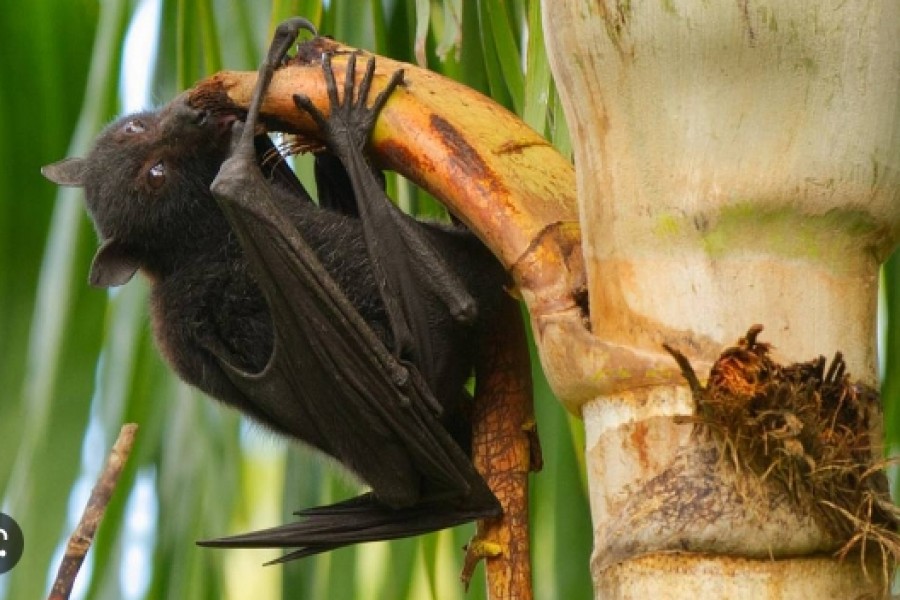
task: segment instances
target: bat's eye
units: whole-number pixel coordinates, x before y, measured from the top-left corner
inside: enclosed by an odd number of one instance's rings
[[[202,127],[207,123],[208,117],[208,111],[198,111],[198,112],[194,120],[195,124]]]
[[[163,162],[158,162],[149,169],[147,173],[147,179],[150,186],[154,188],[159,188],[165,182],[166,174],[166,169]]]
[[[126,122],[123,128],[124,132],[130,134],[139,134],[145,132],[145,126],[139,121],[135,120],[131,120]]]

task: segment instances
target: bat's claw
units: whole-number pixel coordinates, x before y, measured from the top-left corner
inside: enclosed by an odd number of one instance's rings
[[[404,81],[404,69],[399,69],[393,73],[385,87],[376,98],[370,109],[374,115],[378,115],[393,92]],[[374,58],[370,58],[368,64],[371,68],[367,70],[367,74],[374,71],[374,66],[375,62]],[[371,76],[368,81],[364,80],[363,84],[368,84],[366,87],[366,95],[368,95],[369,88],[371,84]],[[362,84],[359,91],[362,95]]]
[[[280,23],[276,29],[267,57],[267,63],[273,70],[284,62],[288,51],[298,37],[300,30],[305,30],[313,34],[313,36],[318,36],[316,29],[312,23],[306,19],[301,17],[295,17]]]

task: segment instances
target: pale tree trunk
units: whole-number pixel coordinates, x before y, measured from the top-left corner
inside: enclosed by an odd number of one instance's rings
[[[543,7],[547,48],[573,137],[592,333],[580,329],[571,309],[565,314],[533,313],[544,365],[560,399],[585,421],[595,547],[591,565],[597,598],[853,598],[880,593],[879,558],[864,572],[860,558],[837,561],[831,554],[840,542],[787,502],[745,502],[714,449],[694,435],[695,425],[682,418],[695,410],[691,394],[660,345],[665,342],[686,353],[700,373],[754,323],[761,323],[781,362],[802,361],[841,350],[854,377],[875,385],[875,315],[878,267],[896,245],[900,204],[900,5],[894,0],[861,2],[764,0],[627,2],[607,0],[546,0]]]

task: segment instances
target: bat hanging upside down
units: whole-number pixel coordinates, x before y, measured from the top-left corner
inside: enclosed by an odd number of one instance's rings
[[[262,158],[275,150],[266,134],[256,135],[261,103],[273,75],[302,28],[316,34],[309,21],[294,18],[278,27],[243,125],[236,114],[217,114],[190,106],[185,94],[157,111],[129,115],[108,126],[86,158],[70,158],[43,168],[44,176],[58,184],[84,187],[89,211],[102,242],[91,266],[91,284],[103,287],[123,285],[139,270],[150,280],[153,330],[160,351],[184,380],[278,432],[331,455],[372,488],[370,493],[333,505],[299,511],[299,522],[203,544],[219,546],[297,548],[280,559],[289,560],[360,542],[410,536],[500,514],[499,503],[474,468],[470,456],[469,396],[464,388],[482,329],[500,305],[507,274],[486,248],[463,227],[419,222],[401,212],[387,199],[379,174],[368,162],[364,151],[379,111],[402,81],[402,71],[396,72],[385,90],[367,107],[374,65],[371,60],[360,84],[356,87],[352,55],[341,95],[327,55],[321,59],[332,107],[325,118],[306,97],[294,96],[295,104],[317,122],[328,150],[315,159],[321,206],[315,204],[283,161],[261,168]]]

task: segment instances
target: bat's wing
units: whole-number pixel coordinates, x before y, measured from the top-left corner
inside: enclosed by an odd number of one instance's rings
[[[269,197],[267,185],[253,162],[242,166],[239,159],[224,166],[214,190],[241,241],[257,282],[268,300],[275,331],[274,352],[267,366],[259,373],[247,373],[220,359],[221,365],[235,386],[267,421],[277,423],[290,434],[331,455],[373,486],[374,495],[363,502],[304,514],[304,521],[258,534],[213,542],[217,546],[300,546],[307,555],[356,542],[413,535],[498,513],[497,503],[469,459],[437,418],[441,409],[415,365],[395,360],[346,298],[301,236]],[[331,540],[326,548],[321,539]]]
[[[291,433],[340,460],[368,482],[392,482],[375,491],[380,497],[405,496],[408,485],[418,487],[418,482],[408,481],[405,472],[427,473],[437,488],[445,491],[466,490],[473,479],[479,480],[467,456],[446,432],[437,417],[441,409],[414,365],[401,363],[390,354],[333,281],[294,226],[265,193],[266,185],[261,179],[238,184],[241,194],[219,198],[244,248],[257,282],[268,300],[275,331],[274,353],[267,367],[258,374],[245,373],[223,361],[223,367],[235,385],[269,420],[283,425]],[[397,446],[397,455],[393,461],[385,460],[385,449]],[[346,435],[359,430],[360,436]],[[366,456],[381,459],[367,461]]]

